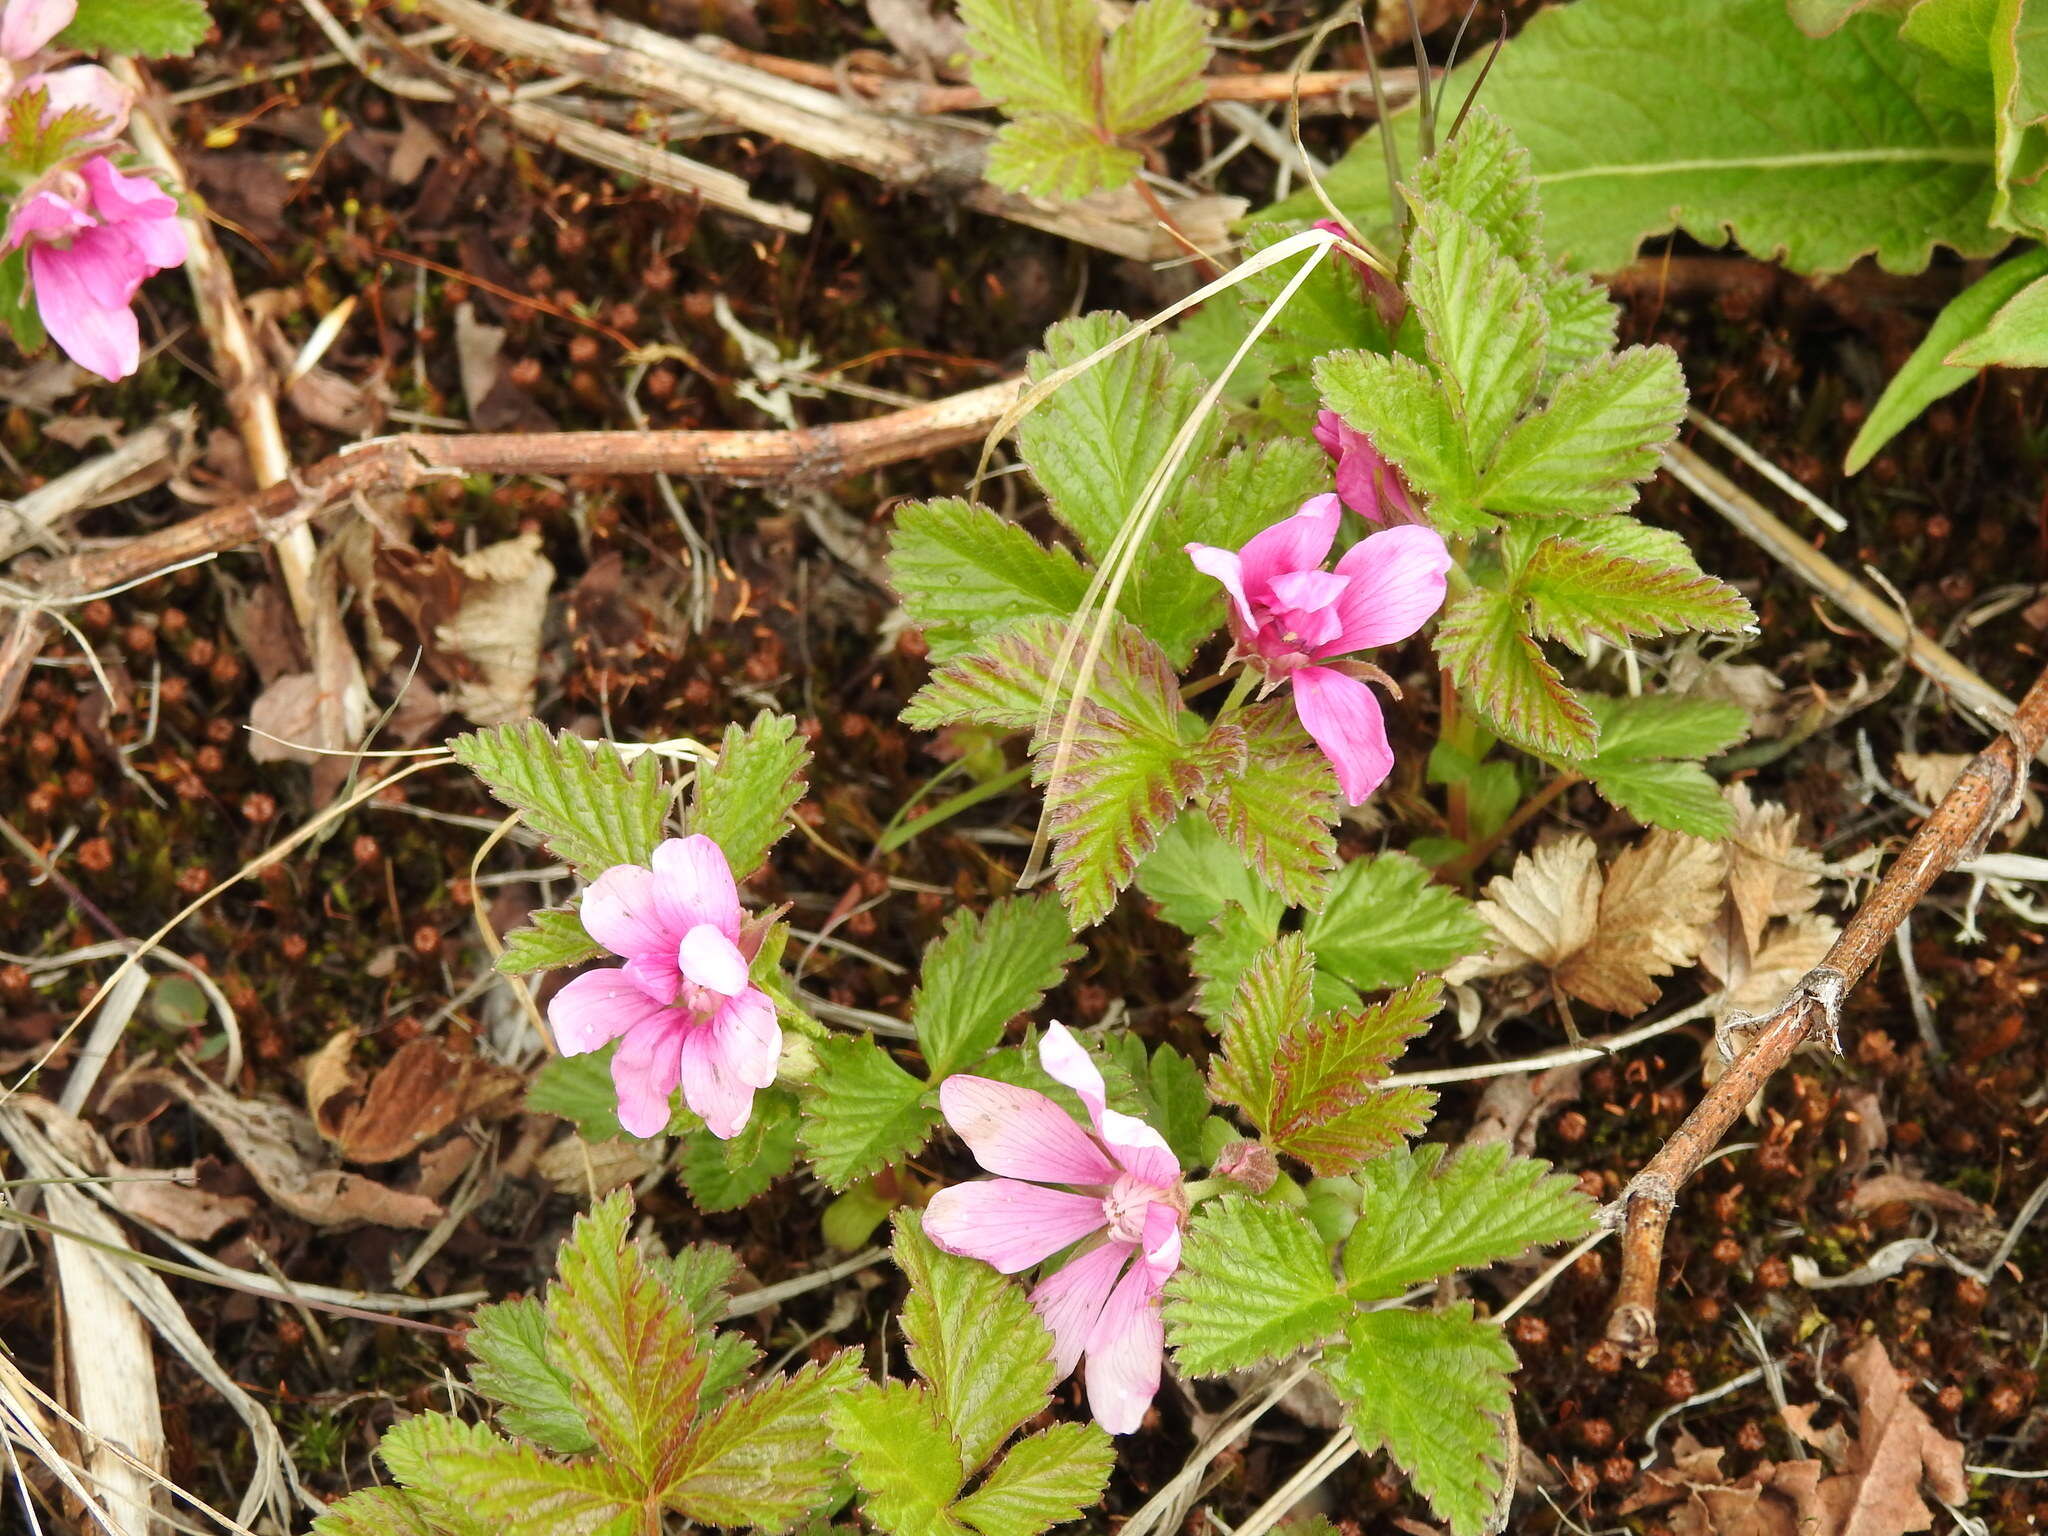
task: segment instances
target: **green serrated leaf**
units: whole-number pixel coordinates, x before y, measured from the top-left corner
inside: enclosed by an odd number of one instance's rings
[[[1092,0],[962,0],[960,15],[967,28],[970,78],[990,101],[1006,106],[1013,114],[1034,110],[1092,123],[1095,115],[1094,74],[1104,39]]]
[[[1052,1335],[1032,1307],[1022,1287],[985,1263],[941,1252],[926,1238],[916,1217],[907,1211],[896,1216],[893,1255],[911,1285],[899,1317],[913,1368],[927,1384],[938,1421],[951,1429],[961,1472],[971,1478],[1022,1423],[1047,1408],[1056,1379]]]
[[[1748,716],[1741,706],[1709,699],[1652,695],[1633,697],[1585,695],[1583,699],[1600,727],[1600,752],[1592,761],[1597,765],[1670,758],[1704,758],[1722,753],[1742,740],[1748,733]]]
[[[1489,932],[1468,901],[1447,886],[1434,882],[1423,864],[1403,853],[1389,853],[1350,862],[1339,873],[1325,907],[1306,921],[1302,934],[1318,965],[1363,992],[1405,985],[1421,974],[1438,971],[1486,946]]]
[[[1410,358],[1358,351],[1332,353],[1318,360],[1313,371],[1324,401],[1353,427],[1370,435],[1379,451],[1402,472],[1409,485],[1424,497],[1430,522],[1447,535],[1470,533],[1486,524],[1476,507],[1477,475],[1464,432],[1446,394],[1426,367]]]
[[[1225,1016],[1245,973],[1263,948],[1271,943],[1277,935],[1278,913],[1269,918],[1264,912],[1248,909],[1233,902],[1222,909],[1206,930],[1197,934],[1189,957],[1199,983],[1196,1008],[1213,1023]]]
[[[940,665],[904,708],[899,718],[918,730],[936,730],[952,724],[968,723],[1012,731],[1033,729],[1043,708],[1064,626],[1050,621],[1027,621],[1009,632],[985,640],[980,648]]]
[[[1091,125],[1062,116],[1033,112],[1004,123],[991,143],[984,171],[988,180],[1006,189],[1056,201],[1068,201],[1127,184],[1143,165],[1139,151],[1106,139]]]
[[[1163,1043],[1153,1048],[1142,1090],[1145,1112],[1142,1117],[1160,1132],[1183,1165],[1200,1162],[1202,1125],[1209,1115],[1210,1101],[1202,1074],[1192,1062],[1171,1046]]]
[[[1527,154],[1499,118],[1482,103],[1466,114],[1456,136],[1416,166],[1410,183],[1420,198],[1447,206],[1466,217],[1495,240],[1503,254],[1534,278],[1548,269],[1542,241],[1543,216]]]
[[[205,40],[212,23],[203,0],[77,0],[76,14],[55,40],[56,47],[77,52],[137,55],[148,58],[191,55]]]
[[[607,953],[602,946],[589,936],[575,910],[566,908],[541,908],[530,913],[528,924],[505,935],[504,949],[495,962],[495,968],[504,974],[525,975],[540,971],[575,965]]]
[[[996,901],[981,915],[964,910],[949,919],[941,936],[927,948],[909,1012],[932,1082],[965,1068],[999,1044],[1005,1023],[1031,1010],[1083,952],[1073,944],[1066,914],[1057,902],[1045,897],[1016,897]]]
[[[793,1168],[799,1117],[795,1098],[785,1091],[769,1090],[757,1093],[749,1120],[739,1136],[723,1141],[704,1129],[694,1130],[682,1140],[677,1170],[693,1201],[701,1211],[716,1212],[737,1209],[758,1197]]]
[[[1424,202],[1416,206],[1416,225],[1409,253],[1408,292],[1421,317],[1431,358],[1443,382],[1452,409],[1464,427],[1469,459],[1486,463],[1520,412],[1532,402],[1543,371],[1548,319],[1528,279],[1490,234],[1452,207]]]
[[[1312,442],[1284,437],[1203,462],[1154,524],[1145,556],[1136,564],[1119,608],[1178,668],[1189,663],[1196,648],[1225,622],[1224,595],[1218,583],[1195,568],[1184,547],[1193,541],[1235,550],[1270,524],[1294,513],[1306,499],[1329,488],[1328,458]]]
[[[1733,813],[1722,797],[1719,784],[1697,763],[1678,761],[1645,762],[1629,761],[1602,766],[1598,757],[1581,768],[1604,799],[1645,824],[1717,840],[1729,836],[1735,825]]]
[[[701,1524],[750,1527],[766,1532],[786,1531],[824,1504],[845,1463],[827,1433],[827,1415],[834,1403],[849,1398],[859,1377],[858,1351],[843,1351],[824,1362],[760,1384],[742,1396],[730,1397],[697,1427],[686,1462],[661,1495],[668,1507]]]
[[[1344,1406],[1355,1437],[1367,1449],[1385,1447],[1456,1536],[1479,1536],[1495,1527],[1495,1513],[1508,1479],[1505,1418],[1512,1410],[1508,1377],[1517,1364],[1513,1352],[1494,1325],[1475,1319],[1471,1302],[1459,1302],[1438,1313],[1396,1309],[1356,1313],[1347,1326],[1345,1343],[1326,1351],[1321,1371]]]
[[[1949,301],[1907,361],[1889,381],[1853,441],[1844,462],[1845,473],[1856,474],[1901,431],[1933,403],[1963,386],[1977,375],[1976,367],[1952,365],[1950,355],[1972,338],[1981,335],[2008,300],[2048,272],[2048,247],[2034,246],[1994,268]]]
[[[1090,581],[1086,571],[1067,549],[1042,545],[1022,528],[987,508],[955,497],[899,507],[888,557],[889,577],[913,622],[919,626],[935,664],[972,649],[982,638],[1022,619],[1043,616],[1068,617],[1080,607]]]
[[[691,831],[710,837],[725,854],[736,880],[745,880],[763,865],[770,847],[788,831],[789,815],[805,792],[804,772],[810,756],[807,745],[795,735],[795,719],[764,709],[749,726],[729,725],[721,742],[716,761],[698,772],[690,818]]]
[[[1439,657],[1463,696],[1499,735],[1539,753],[1567,757],[1590,756],[1597,739],[1591,716],[1535,641],[1523,603],[1512,595],[1483,585],[1452,601],[1444,612],[1434,639]]]
[[[1470,1145],[1447,1159],[1441,1144],[1394,1150],[1366,1164],[1355,1176],[1364,1193],[1360,1216],[1343,1252],[1346,1292],[1363,1302],[1395,1297],[1410,1287],[1454,1272],[1516,1257],[1533,1246],[1581,1238],[1593,1229],[1594,1208],[1570,1175],[1554,1174],[1543,1160],[1513,1156],[1504,1144]]]
[[[1110,1437],[1094,1424],[1059,1423],[1017,1442],[976,1491],[954,1505],[952,1513],[982,1536],[1035,1536],[1051,1527],[1076,1520],[1100,1498],[1116,1457]]]
[[[1201,395],[1205,381],[1175,359],[1164,340],[1148,335],[1070,378],[1021,422],[1016,435],[1020,453],[1051,501],[1054,512],[1094,560],[1102,561]],[[1098,351],[1129,330],[1129,321],[1120,314],[1096,313],[1056,324],[1046,332],[1044,353],[1034,354],[1027,371],[1032,382]],[[1188,474],[1210,455],[1218,431],[1213,420],[1197,431],[1177,475],[1166,485],[1162,506],[1174,503]]]
[[[1434,979],[1414,984],[1363,1010],[1300,1020],[1282,1030],[1272,1065],[1270,1117],[1264,1126],[1266,1144],[1305,1163],[1319,1177],[1343,1174],[1421,1131],[1436,1099],[1434,1092],[1413,1086],[1386,1088],[1378,1086],[1409,1041],[1426,1030],[1441,1001],[1441,987]]]
[[[1532,632],[1561,641],[1583,655],[1595,638],[1624,648],[1630,639],[1691,631],[1731,633],[1756,622],[1748,602],[1724,581],[1689,570],[1658,567],[1570,540],[1553,538],[1539,545],[1517,578],[1517,590],[1526,597]]]
[[[314,1519],[310,1528],[313,1536],[449,1536],[449,1528],[434,1519],[428,1505],[414,1495],[395,1487],[368,1487],[355,1492],[334,1503]]]
[[[1600,516],[1625,511],[1637,498],[1636,485],[1656,472],[1660,449],[1674,438],[1687,404],[1684,383],[1674,352],[1663,346],[1631,348],[1584,363],[1561,379],[1547,408],[1521,422],[1508,437],[1484,477],[1479,499],[1489,511],[1506,514]]]
[[[476,1360],[469,1371],[473,1388],[498,1403],[497,1418],[508,1432],[563,1455],[591,1450],[596,1443],[583,1416],[573,1400],[571,1377],[547,1358],[547,1315],[538,1299],[527,1298],[478,1308],[464,1343]]]
[[[1310,1017],[1314,962],[1302,935],[1289,933],[1251,955],[1235,982],[1232,998],[1221,1025],[1222,1056],[1211,1060],[1210,1090],[1219,1101],[1235,1104],[1263,1129],[1272,1111],[1273,1068],[1283,1034],[1291,1024]]]
[[[1135,884],[1158,906],[1160,916],[1194,938],[1204,933],[1225,908],[1234,904],[1256,914],[1274,932],[1284,910],[1283,900],[1262,881],[1252,875],[1241,855],[1224,841],[1208,819],[1185,813],[1170,825],[1140,867]]]
[[[1316,907],[1324,900],[1337,859],[1333,828],[1342,808],[1329,762],[1308,736],[1289,700],[1277,699],[1241,711],[1235,722],[1243,732],[1245,754],[1241,767],[1206,786],[1206,812],[1211,823],[1255,872],[1290,905]]]
[[[601,1200],[576,1222],[558,1257],[558,1276],[547,1297],[548,1354],[570,1378],[574,1403],[597,1443],[602,1461],[641,1488],[663,1487],[679,1466],[703,1382],[704,1364],[693,1323],[626,1233],[633,1202],[623,1191]]]
[[[527,825],[541,835],[552,853],[590,875],[620,864],[646,864],[662,836],[670,797],[657,762],[648,755],[629,765],[609,742],[590,743],[568,735],[557,737],[537,722],[531,721],[459,735],[447,744],[457,760],[475,772],[497,799],[524,814]]]
[[[818,1069],[805,1093],[800,1138],[817,1178],[837,1191],[921,1149],[939,1117],[926,1101],[927,1087],[869,1039],[840,1035],[817,1043]]]
[[[1539,297],[1548,321],[1548,343],[1542,385],[1545,395],[1555,391],[1563,379],[1578,369],[1614,352],[1620,314],[1600,283],[1586,275],[1560,272],[1539,280]]]
[[[1210,1376],[1285,1357],[1338,1331],[1352,1308],[1332,1275],[1328,1245],[1300,1211],[1231,1194],[1204,1204],[1193,1215],[1186,1231],[1181,1266],[1167,1283],[1163,1315],[1167,1338],[1181,1371]]]
[[[513,1524],[571,1536],[624,1536],[633,1529],[638,1495],[615,1476],[615,1469],[603,1459],[563,1462],[544,1457],[531,1447],[507,1442],[486,1429],[441,1413],[423,1413],[399,1422],[386,1432],[379,1446],[379,1457],[407,1489],[426,1494],[439,1523],[464,1531],[504,1530]]]
[[[1110,39],[1102,63],[1101,123],[1110,134],[1138,133],[1200,104],[1205,97],[1201,77],[1209,58],[1206,13],[1192,0],[1140,0]]]
[[[609,1070],[617,1045],[609,1045],[589,1054],[571,1057],[555,1057],[543,1063],[527,1091],[525,1103],[529,1111],[557,1115],[574,1123],[585,1141],[595,1143],[613,1140],[626,1135],[617,1118],[617,1091]]]
[[[864,1494],[863,1511],[875,1528],[892,1536],[951,1536],[964,1530],[949,1510],[964,1477],[959,1448],[939,1417],[935,1403],[924,1389],[900,1382],[885,1382],[845,1394],[830,1409],[833,1440],[849,1459],[850,1472]]]

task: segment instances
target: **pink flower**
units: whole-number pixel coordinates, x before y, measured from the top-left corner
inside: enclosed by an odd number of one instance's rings
[[[1056,1366],[1063,1377],[1085,1357],[1088,1401],[1096,1420],[1113,1435],[1135,1431],[1158,1388],[1164,1339],[1157,1298],[1179,1263],[1184,1202],[1178,1161],[1161,1135],[1143,1122],[1107,1108],[1103,1078],[1082,1047],[1062,1025],[1054,1023],[1040,1042],[1040,1061],[1050,1075],[1079,1094],[1094,1131],[1084,1131],[1056,1102],[1035,1091],[971,1075],[952,1075],[941,1084],[940,1101],[947,1120],[994,1179],[950,1186],[931,1199],[923,1227],[938,1248],[982,1260],[1006,1274],[1022,1271],[1077,1243],[1084,1247],[1034,1288],[1030,1298],[1054,1336]]]
[[[0,7],[0,57],[16,62],[26,60],[43,49],[74,19],[77,7],[76,0],[6,0]]]
[[[1320,411],[1313,429],[1314,437],[1336,463],[1336,490],[1345,505],[1371,522],[1381,524],[1405,524],[1422,522],[1406,485],[1398,470],[1381,455],[1369,436],[1346,424],[1338,413],[1327,409]]]
[[[1345,654],[1398,642],[1415,633],[1443,604],[1451,555],[1440,534],[1420,524],[1392,527],[1370,535],[1347,551],[1331,572],[1321,568],[1333,544],[1341,514],[1338,496],[1327,494],[1308,499],[1297,513],[1261,531],[1235,552],[1197,543],[1185,546],[1196,567],[1221,582],[1229,594],[1235,658],[1265,674],[1269,689],[1291,679],[1296,712],[1306,730],[1331,762],[1347,802],[1360,805],[1386,778],[1394,762],[1379,703],[1363,676],[1393,686],[1384,674],[1362,662],[1328,663]]]
[[[28,243],[28,266],[39,313],[52,338],[80,365],[112,381],[131,375],[140,361],[139,328],[129,305],[146,277],[183,262],[187,251],[174,200],[146,177],[122,175],[104,156],[94,156],[77,169],[53,172],[20,200],[8,225],[5,244],[9,251]]]
[[[659,1135],[670,1121],[669,1097],[680,1081],[685,1102],[718,1138],[731,1138],[747,1123],[755,1091],[774,1082],[782,1039],[771,999],[750,981],[748,948],[742,946],[741,909],[728,861],[713,840],[697,835],[664,841],[652,854],[651,867],[616,865],[589,885],[581,906],[582,923],[594,939],[626,963],[577,975],[553,997],[548,1017],[563,1053],[577,1056],[619,1039],[612,1067],[621,1126],[638,1137]]]

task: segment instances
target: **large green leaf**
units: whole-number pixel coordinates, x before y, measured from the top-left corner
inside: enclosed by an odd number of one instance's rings
[[[1032,1009],[1082,951],[1072,944],[1067,918],[1057,902],[1045,897],[1016,897],[999,900],[980,915],[965,909],[949,920],[942,935],[927,948],[909,1012],[933,1082],[963,1069],[999,1044],[1005,1023]]]
[[[831,1409],[832,1439],[849,1458],[850,1469],[863,1494],[863,1512],[877,1529],[895,1536],[953,1536],[964,1529],[949,1510],[964,1477],[959,1448],[938,1413],[931,1395],[922,1387],[894,1381],[867,1385],[842,1397]]]
[[[1302,933],[1319,966],[1362,992],[1404,985],[1424,973],[1438,971],[1485,946],[1488,931],[1467,900],[1450,887],[1434,882],[1425,866],[1405,853],[1389,853],[1351,861],[1339,872],[1325,907],[1306,921]]]
[[[548,1318],[539,1300],[529,1297],[478,1308],[464,1343],[476,1360],[469,1371],[473,1388],[498,1403],[497,1417],[507,1431],[557,1453],[572,1454],[592,1449],[596,1443],[573,1399],[571,1376],[547,1357]]]
[[[1030,616],[1071,616],[1080,606],[1088,585],[1088,573],[1067,549],[1042,545],[1030,533],[986,507],[953,497],[899,507],[888,557],[889,575],[911,620],[919,626],[935,663],[972,648],[982,637]]]
[[[1188,1226],[1181,1266],[1167,1284],[1163,1320],[1180,1370],[1199,1375],[1219,1374],[1284,1356],[1337,1332],[1353,1308],[1333,1278],[1328,1247],[1309,1219],[1296,1210],[1229,1194],[1198,1209]]]
[[[818,1070],[805,1092],[800,1137],[817,1178],[837,1191],[922,1148],[939,1116],[926,1100],[927,1088],[870,1039],[838,1036],[817,1043]]]
[[[1158,907],[1160,916],[1194,938],[1204,933],[1225,908],[1234,905],[1255,913],[1267,929],[1276,930],[1285,903],[1250,870],[1240,852],[1225,841],[1207,818],[1186,813],[1173,822],[1140,867],[1135,883]]]
[[[1970,255],[1989,255],[2008,238],[1988,225],[1993,195],[1993,127],[1982,78],[1899,39],[1897,18],[1860,14],[1826,40],[1809,40],[1792,24],[1782,0],[1582,0],[1538,12],[1493,66],[1485,84],[1485,102],[1528,148],[1545,212],[1549,252],[1583,269],[1610,270],[1627,263],[1641,240],[1677,227],[1710,246],[1732,235],[1753,253],[1782,256],[1801,272],[1838,272],[1870,252],[1890,271],[1918,271],[1941,243]],[[1340,207],[1368,228],[1385,225],[1384,159],[1376,134],[1362,137],[1322,183]],[[1396,117],[1403,164],[1416,164],[1417,116],[1411,109]],[[1306,194],[1273,211],[1276,217],[1314,219],[1321,208]],[[1476,62],[1449,80],[1446,99],[1460,100],[1476,76]]]
[[[457,736],[447,744],[457,760],[472,770],[501,802],[524,813],[526,823],[542,836],[553,854],[593,875],[617,864],[646,864],[661,838],[668,805],[668,790],[657,762],[648,755],[629,765],[610,742],[590,743],[569,735],[556,736],[537,722],[530,721]]]
[[[1488,469],[1478,496],[1486,510],[1507,514],[1561,514],[1586,517],[1622,512],[1636,501],[1636,486],[1656,472],[1660,449],[1674,437],[1685,410],[1686,390],[1676,357],[1667,347],[1635,347],[1585,363],[1560,381],[1547,408],[1517,425]]]

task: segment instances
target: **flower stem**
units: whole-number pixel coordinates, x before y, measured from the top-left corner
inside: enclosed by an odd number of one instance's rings
[[[1237,713],[1258,682],[1258,675],[1248,668],[1242,669],[1216,718],[1219,723],[1232,717]]]
[[[1221,1177],[1210,1177],[1183,1183],[1181,1192],[1189,1209],[1232,1188],[1235,1181]]]

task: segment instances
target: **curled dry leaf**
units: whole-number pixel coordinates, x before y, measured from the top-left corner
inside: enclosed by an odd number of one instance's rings
[[[1915,753],[1901,752],[1894,758],[1894,767],[1919,799],[1931,807],[1943,799],[1972,758],[1970,753]],[[2030,786],[2025,792],[2021,806],[2003,829],[2002,838],[2009,845],[2022,841],[2043,820],[2044,808],[2041,796]]]
[[[311,1119],[290,1105],[273,1100],[236,1098],[206,1079],[151,1068],[134,1074],[128,1081],[158,1085],[182,1099],[219,1134],[269,1197],[291,1214],[318,1227],[381,1226],[422,1229],[433,1225],[445,1213],[438,1203],[341,1170],[322,1166],[325,1149]]]
[[[1673,1446],[1671,1465],[1652,1468],[1620,1507],[1622,1513],[1669,1508],[1666,1523],[1679,1536],[1818,1536],[1820,1508],[1817,1489],[1824,1465],[1817,1460],[1760,1463],[1737,1479],[1723,1471],[1724,1449],[1703,1446],[1690,1433],[1681,1433]]]
[[[1859,1214],[1890,1204],[1902,1202],[1963,1216],[1982,1217],[1987,1213],[1980,1203],[1962,1192],[1927,1180],[1900,1174],[1881,1174],[1862,1180],[1852,1187],[1844,1203],[1849,1212]]]
[[[1818,1493],[1824,1536],[1891,1536],[1932,1529],[1933,1515],[1919,1492],[1923,1485],[1944,1503],[1960,1507],[1969,1497],[1962,1444],[1940,1433],[1908,1394],[1906,1383],[1889,1359],[1881,1341],[1871,1336],[1850,1356],[1844,1368],[1858,1401],[1858,1430],[1840,1473],[1821,1482]]]
[[[188,1241],[202,1242],[257,1213],[257,1204],[245,1196],[217,1193],[206,1187],[208,1170],[220,1166],[209,1159],[202,1164],[163,1170],[133,1167],[115,1157],[96,1129],[48,1100],[24,1093],[11,1101],[38,1122],[53,1146],[74,1165],[88,1173],[106,1176],[105,1193],[122,1211]]]
[[[1519,858],[1510,874],[1492,879],[1476,908],[1500,940],[1492,955],[1451,968],[1446,978],[1454,983],[1533,964],[1549,971],[1558,989],[1595,1006],[1633,1017],[1661,995],[1654,981],[1693,961],[1721,904],[1726,859],[1717,844],[1659,829],[1615,858],[1603,876],[1590,839],[1575,833]]]
[[[369,1164],[389,1162],[409,1155],[470,1115],[509,1112],[523,1083],[521,1074],[473,1055],[455,1052],[437,1037],[423,1036],[404,1043],[367,1081],[351,1060],[357,1036],[351,1028],[336,1033],[306,1064],[307,1103],[316,1126],[347,1162]]]
[[[544,1149],[535,1160],[534,1169],[560,1193],[594,1197],[639,1180],[658,1166],[658,1159],[649,1153],[650,1144],[627,1136],[590,1144],[572,1131]]]
[[[1726,902],[1700,954],[1700,963],[1722,988],[1716,1012],[1723,1021],[1736,1012],[1760,1017],[1772,1011],[1826,954],[1840,931],[1833,920],[1812,910],[1819,897],[1823,864],[1817,852],[1799,843],[1799,818],[1780,804],[1755,801],[1746,785],[1736,784],[1723,792],[1735,816],[1735,829],[1728,842],[1729,866]],[[1709,1052],[1709,1081],[1719,1072],[1719,1055]]]

